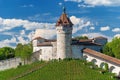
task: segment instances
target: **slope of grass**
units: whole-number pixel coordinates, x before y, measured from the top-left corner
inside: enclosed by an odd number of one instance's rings
[[[114,74],[112,74],[107,72],[107,73],[102,74],[101,75],[100,70],[102,70],[97,68],[91,69],[90,68],[91,63],[84,64],[82,64],[86,62],[85,61],[79,60],[66,60],[62,61],[51,61],[45,66],[41,68],[36,71],[34,71],[20,78],[16,79],[17,80],[116,80],[110,77]],[[13,77],[17,76],[28,71],[33,68],[35,68],[41,64],[41,66],[44,62],[43,63],[39,62],[35,63],[33,63],[33,64],[20,67],[16,69],[12,69],[0,72],[0,80],[8,80]]]
[[[43,64],[43,62],[36,62],[30,65],[19,66],[18,68],[14,68],[3,71],[0,71],[0,80],[9,80],[14,77],[19,76],[19,75],[24,73],[32,69],[37,66],[41,66],[39,65]]]
[[[88,64],[84,65],[85,64],[82,64],[86,62],[79,60],[69,60],[71,61],[65,60],[67,61],[61,61],[49,62],[51,63],[46,66],[42,68],[41,69],[34,72],[28,75],[18,79],[16,80],[116,80],[111,78],[111,77],[113,74],[108,73],[100,74],[100,69],[96,68],[94,69],[90,69],[90,65],[92,64]]]

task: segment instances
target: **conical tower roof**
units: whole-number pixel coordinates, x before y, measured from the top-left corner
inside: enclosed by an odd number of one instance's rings
[[[73,25],[71,21],[68,17],[66,13],[66,11],[64,7],[63,8],[63,12],[59,19],[58,20],[56,24],[56,27],[61,26],[65,26],[63,27],[68,26],[72,27],[72,25]]]

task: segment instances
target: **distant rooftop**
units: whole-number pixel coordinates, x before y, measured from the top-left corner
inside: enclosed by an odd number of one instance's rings
[[[101,37],[97,37],[92,39],[83,39],[77,40],[73,38],[72,41],[72,45],[81,45],[94,46],[102,46],[102,44],[98,43],[96,43],[92,40],[97,39],[108,39],[104,37],[99,36]],[[38,46],[51,46],[52,45],[51,42],[56,42],[58,40],[54,39],[46,39],[41,37],[37,37],[32,40],[38,40],[43,39],[45,41],[43,42],[38,44]]]
[[[93,38],[95,39],[108,39],[106,37],[98,36],[98,37]]]
[[[35,37],[33,40],[45,39],[46,38],[39,37]]]
[[[52,46],[52,43],[50,42],[41,42],[43,43],[38,43],[37,46]]]

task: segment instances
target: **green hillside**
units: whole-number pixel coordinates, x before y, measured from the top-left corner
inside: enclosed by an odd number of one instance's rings
[[[0,72],[0,80],[11,80],[9,79],[14,80],[12,79],[19,80],[116,80],[110,77],[114,75],[107,72],[105,73],[100,73],[101,71],[102,70],[97,68],[91,69],[90,70],[91,63],[85,63],[85,61],[79,60],[65,60],[63,61],[52,61],[45,63],[47,62],[37,62],[30,65],[28,65],[16,68],[17,69],[12,69]],[[15,79],[16,78],[18,79]]]

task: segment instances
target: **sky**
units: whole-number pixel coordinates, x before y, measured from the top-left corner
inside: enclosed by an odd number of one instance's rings
[[[73,37],[79,36],[83,36],[84,35],[89,37],[90,38],[101,36],[108,38],[108,41],[111,41],[115,36],[120,37],[120,0],[0,0],[0,47],[1,47],[7,46],[15,48],[16,44],[20,43],[24,44],[28,43],[35,37],[40,36],[44,38],[50,39],[55,38],[56,35],[55,24],[59,18],[63,11],[62,9],[64,5],[65,9],[66,7],[66,12],[68,16],[74,25],[73,28]]]

